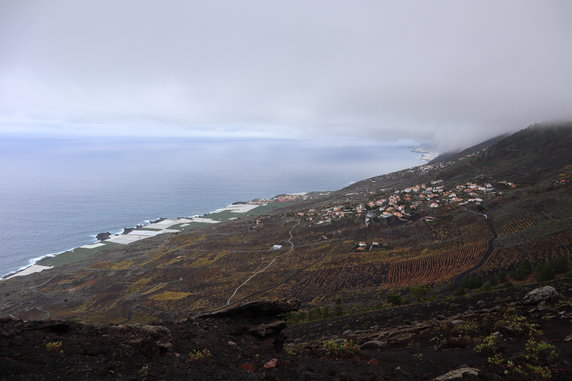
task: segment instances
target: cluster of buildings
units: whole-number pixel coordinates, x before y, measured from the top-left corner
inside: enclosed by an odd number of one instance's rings
[[[461,206],[469,204],[479,205],[486,199],[499,193],[495,189],[491,183],[468,182],[448,188],[442,180],[434,180],[427,184],[420,184],[390,191],[383,189],[375,197],[371,196],[368,201],[355,205],[337,205],[322,209],[312,209],[298,213],[298,217],[303,217],[306,221],[317,224],[329,223],[333,220],[351,216],[362,216],[366,225],[377,219],[409,221],[414,213],[420,211],[426,212],[417,214],[426,214],[430,210],[445,206]],[[516,185],[506,181],[501,181],[500,183],[512,187]],[[425,216],[426,221],[433,221],[433,217]]]
[[[297,215],[299,217],[303,217],[305,221],[312,222],[316,224],[321,224],[328,223],[335,219],[338,219],[354,215],[360,215],[362,211],[358,208],[353,208],[348,205],[346,206],[334,206],[319,210],[317,209],[310,209],[304,212],[298,212]]]
[[[274,202],[289,202],[308,199],[310,196],[305,193],[299,193],[295,194],[284,194],[276,196],[270,199],[256,199],[248,201],[244,204],[255,205],[265,205]]]
[[[368,243],[364,241],[361,241],[356,244],[354,249],[357,251],[370,251],[374,249],[379,247],[379,242],[374,241],[370,243]]]

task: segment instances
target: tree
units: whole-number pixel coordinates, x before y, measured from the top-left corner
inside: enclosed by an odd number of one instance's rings
[[[325,306],[323,310],[322,316],[325,320],[325,318],[329,318],[331,315],[329,310],[329,306]]]
[[[311,321],[317,320],[317,311],[314,309],[312,309],[308,311],[308,320]]]
[[[480,288],[483,284],[483,283],[482,279],[478,276],[469,276],[471,277],[466,277],[463,281],[462,287],[468,289],[476,289]]]
[[[487,292],[491,290],[492,288],[492,286],[490,282],[486,282],[481,288],[482,291]]]
[[[500,283],[504,283],[508,282],[508,275],[506,271],[502,271],[498,273],[498,280]]]
[[[526,260],[522,262],[518,265],[516,270],[512,275],[513,278],[517,280],[522,280],[528,275],[532,273],[532,266],[529,260],[527,258]]]
[[[536,277],[538,281],[546,281],[551,280],[555,278],[555,276],[554,272],[549,264],[545,263],[539,266],[538,267],[536,273]]]
[[[342,303],[340,298],[337,298],[335,303],[334,310],[334,315],[336,316],[340,316],[344,314],[344,310],[342,306]]]
[[[315,310],[317,310],[317,320],[320,320],[324,318],[324,311],[322,307],[319,307]]]
[[[556,258],[552,261],[550,262],[550,266],[555,274],[560,274],[568,272],[569,266],[568,259],[566,255],[563,255]]]
[[[417,285],[412,285],[414,286],[410,286],[409,290],[411,294],[418,302],[424,299],[425,299],[429,292],[425,286]]]
[[[398,306],[403,304],[403,299],[401,295],[396,293],[392,294],[388,294],[387,297],[387,302],[395,306]]]

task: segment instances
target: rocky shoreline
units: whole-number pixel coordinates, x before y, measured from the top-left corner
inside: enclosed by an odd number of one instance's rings
[[[125,227],[120,233],[102,232],[95,235],[96,242],[80,246],[61,252],[42,256],[31,260],[30,264],[19,269],[8,273],[0,277],[0,281],[16,276],[22,276],[50,269],[55,266],[51,263],[55,258],[65,254],[74,253],[80,250],[87,250],[92,251],[104,248],[106,244],[111,243],[128,244],[135,241],[156,235],[152,230],[161,230],[156,234],[169,233],[176,233],[184,229],[172,229],[169,227],[177,224],[173,222],[178,222],[185,228],[184,224],[198,224],[202,225],[226,221],[235,218],[256,208],[272,203],[276,199],[285,195],[280,195],[270,199],[256,199],[249,201],[238,201],[203,215],[197,215],[189,217],[179,217],[171,219],[162,217],[147,221],[142,224],[138,224],[134,227]],[[210,216],[221,214],[228,213],[230,215],[213,220]],[[306,195],[306,193],[287,195],[290,197],[297,198]],[[237,217],[232,217],[233,213]],[[133,238],[135,234],[137,239]]]

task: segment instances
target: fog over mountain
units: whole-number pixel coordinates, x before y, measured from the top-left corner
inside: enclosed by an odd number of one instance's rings
[[[572,25],[569,21],[572,9],[570,1],[413,1],[397,2],[375,1],[197,1],[170,0],[160,1],[125,0],[121,1],[32,0],[28,1],[0,1],[0,133],[107,135],[224,136],[254,136],[300,138],[362,138],[382,140],[410,139],[435,145],[440,150],[463,147],[504,132],[513,131],[535,122],[572,118]]]

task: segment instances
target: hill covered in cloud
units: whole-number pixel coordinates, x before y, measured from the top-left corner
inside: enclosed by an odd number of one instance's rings
[[[460,3],[451,1],[400,3],[362,1],[350,3],[335,1],[272,3],[256,0],[238,3],[229,1],[199,2],[172,0],[159,4],[151,1],[95,2],[90,3],[61,0],[46,2],[4,2],[0,8],[0,132],[101,135],[196,135],[288,137],[365,137],[380,140],[413,139],[434,145],[439,151],[461,148],[535,122],[572,118],[569,106],[572,96],[572,52],[570,48],[571,25],[564,16],[571,13],[571,5],[566,1],[539,2],[527,1]]]

